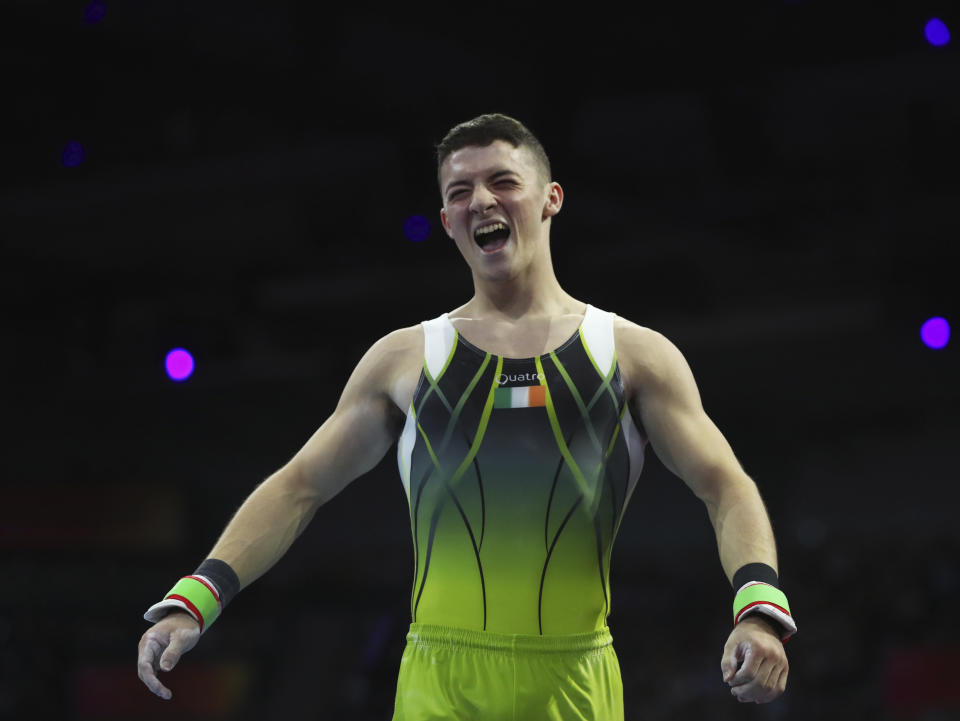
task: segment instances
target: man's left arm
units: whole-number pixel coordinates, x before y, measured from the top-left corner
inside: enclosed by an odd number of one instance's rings
[[[738,571],[749,564],[762,564],[777,572],[775,539],[765,507],[755,483],[743,470],[726,439],[705,412],[692,372],[680,351],[660,333],[617,319],[617,352],[626,385],[631,414],[639,420],[657,455],[667,468],[683,480],[705,505],[716,535],[721,564],[732,585]],[[722,679],[730,685],[732,694],[741,701],[762,703],[773,700],[785,690],[788,668],[779,625],[765,616],[756,613],[742,618],[734,627],[725,645],[721,663]]]

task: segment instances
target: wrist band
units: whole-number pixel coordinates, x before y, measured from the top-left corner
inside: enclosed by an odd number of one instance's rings
[[[788,602],[784,593],[771,584],[759,581],[750,581],[742,586],[735,595],[733,606],[734,625],[740,622],[744,617],[753,613],[758,613],[768,616],[782,626],[781,641],[785,641],[797,632],[797,627],[791,615]]]
[[[779,588],[779,582],[777,572],[767,564],[756,562],[746,564],[738,569],[734,574],[732,580],[732,586],[736,589],[742,588],[747,582],[756,581],[766,583],[776,588]]]
[[[218,618],[223,609],[239,590],[239,580],[236,574],[228,564],[217,559],[206,559],[193,575],[182,577],[165,596],[162,601],[150,607],[144,615],[144,619],[156,623],[174,609],[185,610],[199,623],[201,634]]]

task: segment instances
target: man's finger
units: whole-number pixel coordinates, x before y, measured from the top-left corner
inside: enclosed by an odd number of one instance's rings
[[[152,667],[148,666],[144,667],[142,664],[138,666],[138,675],[150,691],[162,698],[168,700],[172,697],[172,692],[162,684],[153,672]]]
[[[154,693],[164,699],[170,699],[173,695],[157,678],[155,669],[156,657],[161,647],[160,643],[154,639],[147,639],[141,648],[140,654],[138,658],[138,676],[147,687]]]
[[[743,657],[743,662],[740,667],[728,683],[732,686],[737,686],[749,683],[755,679],[760,666],[764,659],[761,655],[755,652],[753,646],[748,646]]]
[[[754,679],[731,687],[731,692],[740,702],[752,702],[758,699],[764,690],[760,683]]]
[[[173,669],[185,651],[184,634],[178,631],[174,631],[171,635],[170,643],[161,657],[159,666],[162,671],[169,671]]]
[[[757,703],[764,703],[771,700],[775,697],[775,684],[779,677],[780,670],[776,663],[768,661],[758,670],[757,679],[757,690],[754,700]]]
[[[155,658],[155,652],[159,644],[153,639],[145,635],[141,640],[138,658],[138,664],[143,663],[150,665],[152,664]]]
[[[738,700],[745,702],[760,702],[766,695],[768,690],[766,684],[771,674],[775,669],[775,665],[761,657],[756,672],[751,676],[740,679],[736,678],[731,682],[731,691]]]
[[[740,644],[728,642],[724,649],[721,665],[722,677],[724,682],[728,682],[733,677],[737,670],[740,657]]]
[[[765,703],[771,701],[780,695],[781,691],[778,685],[783,673],[783,669],[779,664],[766,660],[761,665],[755,678],[750,682],[732,687],[731,692],[741,702]]]
[[[745,702],[748,698],[750,690],[750,686],[746,684],[742,684],[742,685],[731,687],[731,694],[741,702]]]
[[[777,670],[778,671],[776,679],[771,676],[772,687],[763,702],[771,701],[781,695],[785,690],[788,668],[785,666]]]

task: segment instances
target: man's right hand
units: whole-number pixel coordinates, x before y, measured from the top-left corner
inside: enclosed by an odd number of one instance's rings
[[[166,700],[172,699],[172,692],[161,683],[157,677],[158,670],[169,671],[173,669],[181,656],[195,646],[200,637],[200,628],[198,622],[186,612],[174,611],[148,629],[140,639],[138,650],[138,676],[151,691]]]

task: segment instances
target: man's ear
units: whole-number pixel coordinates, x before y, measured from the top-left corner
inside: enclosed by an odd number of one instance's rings
[[[449,222],[446,215],[445,208],[441,208],[440,214],[441,222],[448,236],[449,236],[452,240],[453,236]]]
[[[543,210],[543,219],[549,218],[559,213],[563,203],[564,193],[562,188],[558,182],[551,182],[548,187],[548,191]]]

